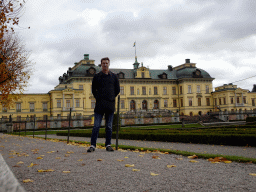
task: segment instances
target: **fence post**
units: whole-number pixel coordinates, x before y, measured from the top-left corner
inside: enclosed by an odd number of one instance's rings
[[[70,129],[71,115],[72,108],[70,108],[69,121],[68,134],[67,144],[68,143],[69,143]]]
[[[47,138],[47,121],[48,115],[46,115],[46,121],[45,134],[45,141]]]
[[[34,125],[33,134],[33,138],[34,138],[35,126],[35,114],[34,117]]]
[[[25,137],[26,135],[26,130],[27,118],[25,121]]]
[[[118,103],[117,108],[117,122],[116,137],[116,150],[118,150],[118,141],[119,127],[119,109],[120,99],[120,95],[118,95],[118,101],[117,105]]]

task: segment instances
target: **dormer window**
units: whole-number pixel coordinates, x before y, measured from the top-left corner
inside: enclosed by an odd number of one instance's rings
[[[162,79],[167,79],[167,74],[165,73],[163,73],[157,76]]]
[[[119,73],[118,74],[118,78],[120,79],[124,79],[124,74],[125,73],[121,72]]]
[[[143,79],[144,77],[145,79],[145,73],[143,72],[141,74]]]
[[[202,78],[201,71],[198,69],[196,69],[193,73],[193,77],[196,78]]]

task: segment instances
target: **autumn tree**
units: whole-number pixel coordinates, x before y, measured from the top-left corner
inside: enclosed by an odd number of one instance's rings
[[[25,87],[28,81],[30,72],[31,71],[30,66],[31,63],[28,59],[29,54],[26,50],[24,45],[18,36],[15,32],[15,27],[18,27],[19,23],[19,17],[23,8],[23,3],[26,1],[21,2],[16,0],[0,0],[1,17],[0,20],[0,103],[5,107],[9,107],[12,102],[18,98],[13,94],[19,94],[23,93]]]

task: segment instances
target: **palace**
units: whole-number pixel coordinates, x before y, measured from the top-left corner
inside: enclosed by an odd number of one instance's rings
[[[169,65],[164,69],[149,69],[138,62],[136,57],[132,69],[126,69],[110,68],[110,70],[118,75],[120,82],[120,112],[135,111],[159,110],[163,109],[187,116],[203,115],[209,112],[228,111],[230,112],[251,110],[255,110],[256,87],[251,91],[239,88],[236,85],[228,84],[218,87],[213,92],[212,82],[214,78],[204,70],[196,67],[196,63],[191,63],[190,59],[186,59],[184,64],[178,65],[176,67]],[[93,114],[96,101],[92,94],[91,89],[93,75],[101,71],[100,65],[95,65],[95,61],[89,59],[89,54],[85,54],[84,59],[70,67],[59,79],[59,84],[52,90],[44,94],[22,94],[13,106],[9,109],[0,106],[0,117],[7,118],[10,114],[14,118],[31,117],[35,116],[38,117],[55,116],[59,117],[68,115],[71,107],[72,109],[72,115],[81,116],[88,116]]]

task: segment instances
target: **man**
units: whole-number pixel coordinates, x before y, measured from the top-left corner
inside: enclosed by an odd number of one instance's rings
[[[106,127],[106,140],[105,144],[107,152],[108,151],[114,151],[112,147],[111,148],[112,127],[113,119],[115,108],[115,97],[119,94],[120,90],[119,80],[118,79],[117,75],[116,75],[110,71],[109,72],[110,59],[107,57],[101,59],[101,63],[102,71],[96,74],[93,79],[92,84],[92,92],[96,100],[96,105],[94,111],[94,126],[92,132],[91,141],[91,145],[87,151],[87,152],[91,152],[95,151],[96,145],[96,141],[98,137],[99,132],[99,128],[100,128],[103,116],[105,113]]]

